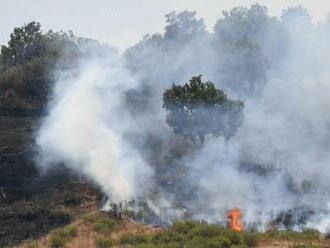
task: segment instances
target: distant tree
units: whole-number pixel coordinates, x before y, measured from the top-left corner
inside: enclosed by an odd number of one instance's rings
[[[41,28],[40,24],[36,22],[31,22],[21,27],[15,28],[13,32],[10,36],[10,39],[7,46],[1,46],[1,54],[0,59],[2,64],[6,67],[24,63],[30,60],[39,56],[45,52],[46,46],[44,36],[42,35]]]
[[[50,91],[53,81],[53,71],[77,68],[80,59],[85,56],[89,58],[95,54],[108,54],[111,48],[104,45],[100,45],[97,41],[89,39],[77,37],[71,32],[54,32],[50,30],[45,33],[42,32],[40,24],[36,22],[31,22],[21,27],[15,28],[11,34],[8,44],[1,46],[0,61],[0,114],[5,110],[6,114],[16,114],[20,113],[25,114],[29,112],[40,113],[45,107],[50,95]]]
[[[219,89],[217,89],[211,81],[202,82],[202,77],[200,74],[199,76],[195,76],[187,83],[182,86],[180,85],[173,84],[172,87],[166,90],[163,95],[163,105],[166,110],[169,111],[167,118],[167,123],[174,131],[177,134],[192,138],[195,143],[203,144],[207,134],[211,134],[217,136],[224,136],[226,143],[236,133],[238,128],[243,124],[243,113],[244,103],[239,100],[230,100],[225,93]]]
[[[241,95],[246,96],[252,96],[261,92],[266,82],[266,77],[268,65],[266,50],[269,46],[268,41],[272,40],[268,36],[273,28],[276,19],[269,17],[266,7],[255,4],[249,8],[243,7],[236,7],[229,11],[224,11],[223,14],[224,17],[218,20],[214,28],[216,46],[216,50],[222,52],[218,54],[223,62],[220,66],[221,74],[220,80],[225,83],[227,87]]]
[[[312,18],[308,12],[306,8],[303,7],[303,5],[299,5],[297,6],[287,8],[289,9],[284,10],[281,16],[281,18],[282,22],[286,25],[290,25],[294,24],[299,25],[300,29],[302,26],[304,27],[308,26],[312,24]]]
[[[165,29],[164,38],[175,41],[180,41],[182,42],[191,40],[193,38],[206,32],[206,26],[204,23],[203,19],[196,19],[196,12],[187,11],[179,12],[181,13],[172,12],[166,15],[166,24]]]

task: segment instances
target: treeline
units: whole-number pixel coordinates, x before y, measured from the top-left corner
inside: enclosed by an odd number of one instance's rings
[[[195,12],[185,11],[166,15],[166,26],[163,34],[146,35],[141,41],[126,50],[123,55],[128,69],[137,76],[142,86],[137,92],[129,92],[130,107],[145,109],[147,104],[146,95],[151,99],[155,96],[159,97],[170,83],[185,81],[192,76],[202,74],[221,88],[229,92],[233,92],[242,98],[260,95],[267,82],[270,73],[276,73],[281,74],[286,72],[285,67],[293,68],[295,63],[303,60],[297,56],[295,61],[289,56],[303,52],[312,53],[305,43],[309,40],[305,33],[309,33],[311,37],[318,37],[313,40],[313,47],[318,48],[330,41],[330,32],[324,32],[330,25],[329,21],[313,25],[312,20],[306,9],[301,6],[293,7],[284,11],[280,17],[274,17],[269,15],[266,7],[255,4],[248,8],[244,7],[236,7],[229,11],[223,12],[223,16],[218,20],[211,32],[207,30],[203,19],[198,19]],[[62,70],[77,66],[80,57],[97,53],[110,48],[93,40],[77,37],[71,32],[55,32],[51,31],[43,32],[39,23],[32,22],[21,27],[15,28],[11,35],[8,44],[1,47],[0,62],[0,114],[42,113],[50,96],[52,85],[56,78],[54,74],[58,69]],[[163,88],[158,87],[159,83],[164,84]],[[321,29],[322,36],[316,35]]]
[[[89,56],[91,51],[95,52],[98,50],[107,48],[96,41],[89,39],[77,37],[71,32],[54,32],[50,30],[46,32],[42,32],[40,23],[32,22],[21,27],[15,28],[11,34],[8,44],[1,46],[0,63],[0,114],[5,115],[41,115],[45,110],[46,104],[49,99],[53,84],[56,79],[56,71],[76,68],[79,60],[82,56]]]

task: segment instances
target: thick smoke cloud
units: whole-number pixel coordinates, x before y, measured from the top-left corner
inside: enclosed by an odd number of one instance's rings
[[[124,133],[134,128],[133,122],[125,111],[120,108],[124,91],[136,87],[136,83],[127,70],[115,62],[97,60],[81,65],[77,76],[70,77],[57,81],[54,99],[49,115],[45,120],[41,128],[37,142],[41,150],[41,165],[46,166],[58,162],[62,162],[96,182],[107,195],[116,202],[128,200],[143,194],[147,188],[147,184],[141,183],[145,180],[149,181],[152,171],[133,147],[125,141]]]
[[[193,12],[172,13],[168,15],[165,33],[148,36],[116,58],[112,57],[111,62],[98,59],[83,64],[75,75],[59,80],[55,89],[54,100],[50,105],[50,114],[45,120],[37,139],[41,153],[40,164],[45,166],[61,162],[94,180],[113,201],[127,201],[143,198],[154,209],[172,209],[175,217],[178,209],[188,209],[193,218],[201,218],[216,222],[223,219],[223,211],[236,206],[243,209],[245,221],[264,227],[285,212],[310,213],[306,224],[318,227],[324,232],[330,226],[324,221],[330,212],[329,152],[330,144],[330,118],[328,114],[330,103],[329,63],[327,59],[330,50],[328,46],[330,38],[329,22],[314,24],[302,5],[285,11],[280,19],[268,15],[266,9],[255,4],[249,8],[236,8],[226,13],[217,23],[211,33],[206,30],[202,20],[197,20]],[[173,82],[182,83],[197,74],[202,74],[234,98],[239,98],[245,102],[245,116],[244,123],[226,150],[223,138],[208,136],[203,148],[197,148],[188,140],[174,135],[166,123],[166,114],[162,106],[162,94]],[[298,215],[294,224],[301,222]]]

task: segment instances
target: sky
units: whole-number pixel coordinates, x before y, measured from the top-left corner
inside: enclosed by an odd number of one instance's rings
[[[138,42],[144,35],[158,32],[162,32],[165,24],[165,14],[169,13],[173,11],[192,10],[196,11],[198,17],[202,17],[210,30],[218,19],[222,16],[222,11],[229,10],[233,7],[238,6],[248,6],[256,2],[267,7],[270,14],[278,16],[282,10],[290,6],[301,4],[308,9],[315,21],[323,20],[330,10],[330,0],[217,0],[0,0],[1,11],[0,20],[0,44],[6,44],[14,27],[20,26],[31,21],[37,21],[41,23],[43,30],[51,29],[55,31],[63,30],[65,31],[72,30],[76,35],[96,39],[100,41],[117,47],[122,50]]]

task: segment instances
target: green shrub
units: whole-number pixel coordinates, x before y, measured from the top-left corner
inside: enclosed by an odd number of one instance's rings
[[[203,223],[204,224],[199,224],[194,227],[189,231],[188,236],[191,238],[197,236],[207,237],[211,237],[215,236],[220,235],[223,229],[223,228],[213,224],[209,224]]]
[[[301,232],[294,231],[290,230],[273,230],[265,232],[262,236],[266,238],[278,239],[283,240],[305,240],[303,241],[310,240],[319,240],[321,237],[321,235],[319,231],[314,229],[308,229],[305,229]]]
[[[50,246],[55,248],[59,247],[63,247],[66,242],[67,242],[76,236],[77,230],[75,226],[71,225],[68,226],[60,228],[58,228],[52,231],[50,237]]]
[[[258,243],[259,237],[260,235],[258,233],[254,232],[244,232],[243,235],[244,244],[249,247],[256,247]]]
[[[319,240],[321,238],[321,234],[318,230],[310,228],[305,228],[304,230],[303,228],[302,235],[303,235],[305,239],[310,240]]]
[[[197,236],[189,240],[187,240],[187,247],[192,248],[231,248],[232,246],[232,242],[226,237],[220,237],[222,236],[214,237],[205,237]]]
[[[112,246],[112,241],[111,239],[99,238],[95,240],[95,244],[96,248],[108,248]]]
[[[151,242],[157,244],[162,244],[175,243],[179,243],[184,241],[184,237],[178,233],[175,232],[171,230],[167,230],[169,231],[166,231],[154,234],[151,238]]]
[[[177,221],[179,222],[175,222],[172,226],[172,230],[179,233],[184,234],[186,234],[192,229],[199,224],[197,221]]]
[[[85,222],[91,223],[95,223],[100,221],[105,217],[103,216],[99,213],[88,213],[86,214],[85,214],[83,218]]]
[[[110,219],[104,219],[99,222],[95,223],[94,224],[94,230],[97,232],[105,234],[110,234],[113,229],[116,223],[114,220]]]
[[[137,235],[125,234],[120,237],[120,244],[124,245],[131,244],[129,245],[134,245],[146,243],[148,242],[148,237],[145,235]]]
[[[53,212],[51,217],[58,223],[64,224],[68,224],[72,219],[72,214],[70,210],[68,209],[60,209],[62,210],[57,210]]]

